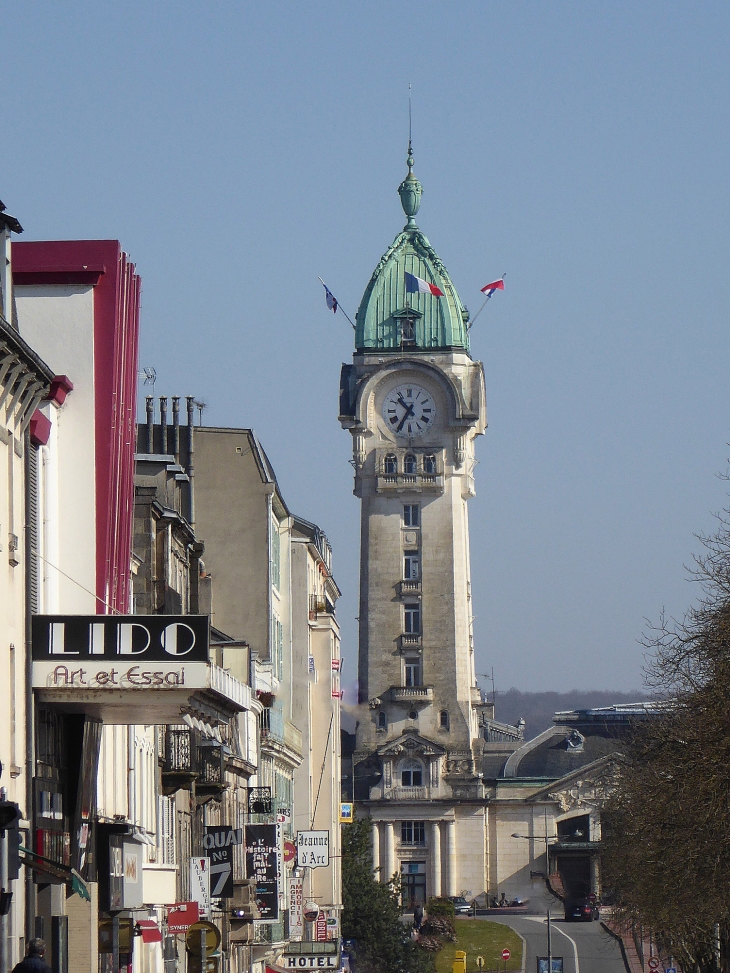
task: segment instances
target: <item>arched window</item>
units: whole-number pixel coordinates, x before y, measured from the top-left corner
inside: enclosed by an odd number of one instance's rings
[[[413,454],[406,454],[404,461],[404,474],[409,475],[415,475],[417,471],[417,467],[416,458]]]
[[[387,720],[385,712],[380,711],[378,715],[378,729],[387,729]]]
[[[397,475],[397,457],[393,454],[389,454],[385,456],[384,471],[386,476],[391,475]]]
[[[436,475],[436,456],[433,454],[426,454],[423,459],[423,471],[425,475]]]
[[[405,787],[418,786],[423,786],[423,766],[418,760],[412,759],[408,759],[401,765],[401,785]]]
[[[449,728],[449,716],[448,711],[442,710],[440,713],[440,728],[448,730]]]

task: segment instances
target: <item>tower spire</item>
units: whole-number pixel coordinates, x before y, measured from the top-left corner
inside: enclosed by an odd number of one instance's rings
[[[420,206],[420,201],[423,191],[423,187],[413,173],[414,161],[412,147],[412,118],[411,95],[411,86],[409,82],[409,135],[407,160],[408,174],[398,188],[401,204],[408,219],[404,229],[417,229],[415,218]]]

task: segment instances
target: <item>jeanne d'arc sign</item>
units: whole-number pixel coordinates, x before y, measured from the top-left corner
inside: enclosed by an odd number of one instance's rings
[[[190,696],[202,690],[218,691],[215,682],[221,677],[209,663],[209,620],[207,616],[34,616],[32,633],[33,687],[41,701],[60,704],[70,709],[97,715],[111,722],[140,722],[142,714],[136,711],[131,720],[122,720],[121,712],[161,706],[177,715]],[[159,711],[153,721],[160,722]]]

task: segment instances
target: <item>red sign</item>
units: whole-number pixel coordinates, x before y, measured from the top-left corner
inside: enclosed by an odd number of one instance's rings
[[[324,912],[320,910],[316,923],[316,942],[327,942],[327,918]]]
[[[190,901],[192,902],[178,903],[169,909],[167,920],[167,930],[169,934],[173,934],[186,933],[191,925],[199,921],[199,905],[197,901]]]
[[[510,950],[506,948],[504,949],[503,949],[501,954],[502,958],[505,962],[510,959],[511,955]]]
[[[296,851],[296,847],[293,842],[289,841],[284,841],[284,847],[283,858],[285,863],[288,863],[296,858],[297,853]]]

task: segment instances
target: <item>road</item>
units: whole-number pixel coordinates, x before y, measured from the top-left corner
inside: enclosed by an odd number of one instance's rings
[[[627,973],[619,945],[603,928],[598,921],[588,923],[576,922],[566,922],[562,919],[551,921],[553,956],[564,956],[564,973]],[[490,914],[489,919],[509,926],[523,937],[527,945],[525,961],[525,973],[536,973],[538,956],[547,956],[547,929],[545,917],[531,916],[498,917]]]

